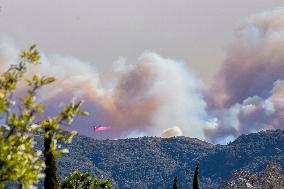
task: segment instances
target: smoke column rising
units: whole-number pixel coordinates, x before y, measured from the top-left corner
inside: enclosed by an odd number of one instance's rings
[[[194,74],[190,73],[184,63],[164,58],[154,53],[148,52],[141,55],[135,64],[127,64],[123,59],[116,61],[113,67],[113,78],[109,78],[109,88],[101,87],[100,75],[93,66],[88,63],[69,57],[64,57],[59,55],[47,56],[41,53],[43,63],[36,69],[43,75],[50,75],[54,76],[58,79],[54,84],[43,89],[40,93],[40,101],[48,104],[46,111],[48,115],[55,115],[59,108],[63,108],[69,101],[84,99],[85,101],[83,108],[90,112],[90,116],[78,119],[70,129],[75,129],[80,133],[88,136],[95,137],[92,131],[92,126],[98,124],[111,125],[111,130],[105,132],[102,138],[115,138],[132,137],[144,135],[151,135],[160,136],[165,129],[173,127],[173,125],[180,125],[180,129],[185,135],[204,139],[202,128],[205,124],[203,120],[206,115],[205,108],[206,104],[202,97],[201,89],[202,89],[201,81],[195,78]],[[19,51],[10,44],[3,43],[0,50],[2,55],[5,59],[1,65],[15,62],[14,57]]]
[[[224,143],[233,139],[240,135],[267,129],[273,129],[284,128],[284,7],[251,16],[236,32],[236,38],[231,44],[227,51],[227,56],[215,79],[215,84],[205,92],[202,82],[187,68],[183,62],[161,57],[160,55],[150,52],[143,53],[134,63],[129,63],[122,59],[115,61],[112,69],[113,75],[103,87],[100,79],[105,73],[98,73],[93,65],[70,57],[56,55],[46,56],[41,52],[43,63],[36,69],[43,75],[53,75],[59,79],[54,84],[41,91],[39,100],[48,104],[46,111],[48,115],[53,115],[68,102],[75,100],[85,99],[84,108],[90,112],[90,116],[76,121],[70,129],[75,129],[81,134],[97,138],[120,138],[150,135],[168,137],[182,135],[200,138],[216,143]],[[5,69],[9,65],[16,62],[19,50],[9,42],[3,42],[0,46],[0,71]],[[92,125],[110,125],[112,129],[100,136],[93,136]]]
[[[222,140],[227,137],[236,137],[240,135],[267,129],[271,129],[284,128],[283,100],[284,60],[284,8],[272,10],[251,16],[244,25],[240,27],[236,34],[236,39],[231,45],[227,53],[227,57],[223,66],[216,77],[216,82],[209,93],[209,111],[218,118],[205,129],[205,136],[212,141]]]

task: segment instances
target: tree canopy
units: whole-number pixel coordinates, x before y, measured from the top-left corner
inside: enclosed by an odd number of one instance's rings
[[[40,55],[34,44],[27,50],[21,53],[18,63],[12,65],[4,72],[0,74],[0,188],[5,188],[9,186],[13,186],[25,189],[29,189],[35,186],[40,178],[50,179],[52,176],[48,173],[49,168],[56,164],[56,159],[68,150],[60,147],[57,143],[57,141],[69,143],[76,132],[65,132],[60,126],[67,126],[71,124],[75,116],[82,116],[87,115],[87,112],[81,111],[82,100],[76,103],[71,103],[65,106],[63,110],[56,116],[52,117],[44,115],[44,110],[47,105],[38,102],[38,98],[37,93],[41,88],[54,82],[56,78],[48,76],[42,76],[37,73],[28,74],[28,70],[32,67],[36,67],[40,63]],[[41,157],[42,151],[35,149],[35,142],[34,138],[35,134],[41,136],[45,143],[44,158],[44,162]],[[22,86],[20,91],[19,87],[20,83]]]

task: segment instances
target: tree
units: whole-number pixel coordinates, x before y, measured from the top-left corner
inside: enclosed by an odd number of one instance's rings
[[[90,173],[82,173],[79,171],[75,171],[71,173],[70,174],[65,180],[64,180],[62,185],[62,189],[111,189],[112,187],[111,181],[109,180],[102,180],[95,178],[94,179]]]
[[[38,179],[43,177],[42,171],[45,167],[45,182],[49,183],[48,188],[60,188],[56,163],[56,158],[69,151],[57,145],[57,141],[69,143],[76,132],[65,132],[60,126],[71,124],[76,115],[82,116],[88,114],[80,110],[83,101],[72,103],[66,106],[63,111],[54,117],[45,119],[43,114],[45,105],[37,102],[37,93],[39,89],[46,85],[53,83],[56,79],[52,77],[41,76],[37,74],[32,75],[31,77],[27,75],[27,71],[30,66],[37,66],[40,62],[40,57],[35,45],[32,45],[28,51],[23,51],[20,57],[19,63],[10,66],[7,71],[0,75],[0,188],[4,188],[10,186],[26,189],[31,188],[38,182]],[[44,163],[39,157],[42,152],[34,150],[34,134],[42,136],[44,143]],[[28,93],[25,94],[21,91],[17,90],[17,85],[25,81]],[[15,98],[16,93],[22,97],[20,98]]]
[[[52,149],[52,144],[54,133],[50,132],[49,132],[45,138],[44,141],[44,154],[46,167],[45,172],[44,188],[48,188],[55,189],[60,188],[60,181],[59,177],[58,172],[55,155],[54,154],[54,149]],[[48,130],[45,131],[48,132]]]
[[[33,100],[29,94],[17,102],[13,99],[16,92],[17,84],[22,81],[29,65],[37,65],[39,62],[39,57],[38,53],[33,45],[29,50],[22,53],[18,64],[11,65],[7,70],[0,75],[0,188],[5,188],[12,185],[21,188],[32,188],[43,175],[41,173],[44,167],[44,163],[39,159],[40,155],[40,151],[36,151],[34,148],[34,137],[32,133],[33,127],[34,115],[41,112],[41,107],[36,105],[32,106],[29,100]],[[17,110],[16,105],[20,106],[21,108]]]
[[[201,164],[198,163],[195,170],[194,174],[193,183],[193,189],[200,189],[199,178],[199,165]]]
[[[173,189],[178,189],[178,178],[176,177],[174,178]]]
[[[56,189],[60,188],[60,182],[57,167],[56,157],[60,157],[64,153],[68,153],[68,149],[57,149],[57,141],[67,143],[71,143],[72,138],[77,132],[66,132],[59,127],[61,124],[66,126],[71,124],[73,120],[74,116],[78,115],[81,116],[87,115],[87,113],[80,110],[82,102],[81,100],[80,102],[71,104],[66,106],[63,111],[59,113],[56,117],[45,120],[39,123],[42,129],[44,127],[44,154],[46,167],[45,172],[46,175],[44,183],[44,187],[50,189]]]

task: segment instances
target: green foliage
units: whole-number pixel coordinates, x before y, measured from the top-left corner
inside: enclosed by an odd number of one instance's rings
[[[41,173],[44,168],[44,163],[39,159],[41,152],[34,150],[34,137],[32,133],[32,123],[34,120],[34,115],[39,112],[39,107],[35,103],[30,92],[24,98],[20,100],[20,104],[24,106],[19,110],[15,110],[16,103],[13,98],[16,91],[17,85],[23,78],[29,65],[37,65],[39,62],[39,54],[33,45],[29,50],[22,53],[19,63],[11,66],[8,70],[0,74],[0,163],[0,188],[5,188],[10,185],[18,186],[24,189],[32,188],[37,182],[39,178],[44,177]]]
[[[198,163],[195,170],[194,174],[193,183],[193,189],[200,189],[199,178],[199,165],[201,164]]]
[[[62,189],[110,189],[112,188],[112,184],[110,180],[102,180],[95,178],[94,179],[90,173],[82,173],[78,171],[74,171],[65,179],[62,185]]]
[[[17,133],[14,135],[12,135],[8,138],[0,138],[0,159],[1,163],[0,168],[0,189],[12,182],[16,182],[21,184],[25,188],[29,188],[38,182],[36,181],[44,175],[40,174],[44,166],[43,162],[39,160],[40,153],[33,150],[34,142],[33,137],[26,134]],[[0,131],[0,135],[3,136],[3,132]]]
[[[178,189],[178,178],[176,177],[174,178],[173,189]]]
[[[9,69],[0,75],[0,188],[4,188],[10,186],[18,186],[23,189],[27,188],[31,188],[37,183],[39,178],[43,177],[42,171],[46,167],[45,172],[46,176],[45,178],[49,184],[47,188],[59,188],[60,186],[56,163],[56,158],[67,152],[67,149],[63,149],[57,144],[57,140],[61,143],[70,143],[72,138],[77,133],[73,132],[67,133],[60,126],[67,126],[71,124],[75,116],[82,116],[87,115],[87,112],[83,112],[80,108],[83,102],[73,103],[66,106],[57,116],[46,119],[44,119],[44,111],[45,105],[37,102],[37,93],[39,89],[54,82],[54,77],[41,76],[35,73],[32,77],[26,74],[30,66],[37,66],[40,62],[40,57],[35,45],[33,45],[27,51],[23,51],[20,57],[19,63],[10,66]],[[44,141],[44,163],[40,157],[41,152],[34,149],[34,135],[40,135]],[[26,94],[17,90],[17,85],[25,80],[28,91]],[[21,99],[15,99],[15,93],[20,94]]]

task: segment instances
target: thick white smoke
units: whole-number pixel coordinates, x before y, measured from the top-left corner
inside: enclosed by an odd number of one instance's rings
[[[161,135],[162,138],[168,138],[178,136],[182,136],[183,134],[181,130],[178,126],[174,126],[174,127],[166,129]]]
[[[85,99],[85,103],[84,108],[90,112],[90,116],[81,118],[75,122],[71,129],[78,129],[79,133],[93,137],[104,138],[108,137],[113,138],[117,138],[130,136],[151,135],[160,136],[163,131],[173,125],[180,125],[180,128],[186,136],[204,138],[202,129],[205,124],[203,120],[206,116],[205,108],[206,104],[202,98],[201,89],[201,83],[193,74],[189,72],[186,66],[181,62],[163,58],[156,53],[143,53],[136,63],[132,64],[128,64],[122,60],[116,61],[113,70],[113,78],[109,78],[109,88],[101,86],[100,76],[93,65],[83,62],[73,58],[57,55],[53,56],[46,56],[42,53],[42,64],[36,69],[43,75],[54,75],[57,79],[56,83],[42,90],[39,95],[40,100],[48,104],[47,111],[48,115],[53,115],[66,104],[72,100],[76,100]],[[1,65],[8,64],[15,61],[14,57],[19,51],[15,48],[11,48],[11,45],[2,44],[0,50],[1,55],[6,58],[1,61]],[[92,133],[92,126],[101,124],[112,126],[112,129],[103,133]]]

